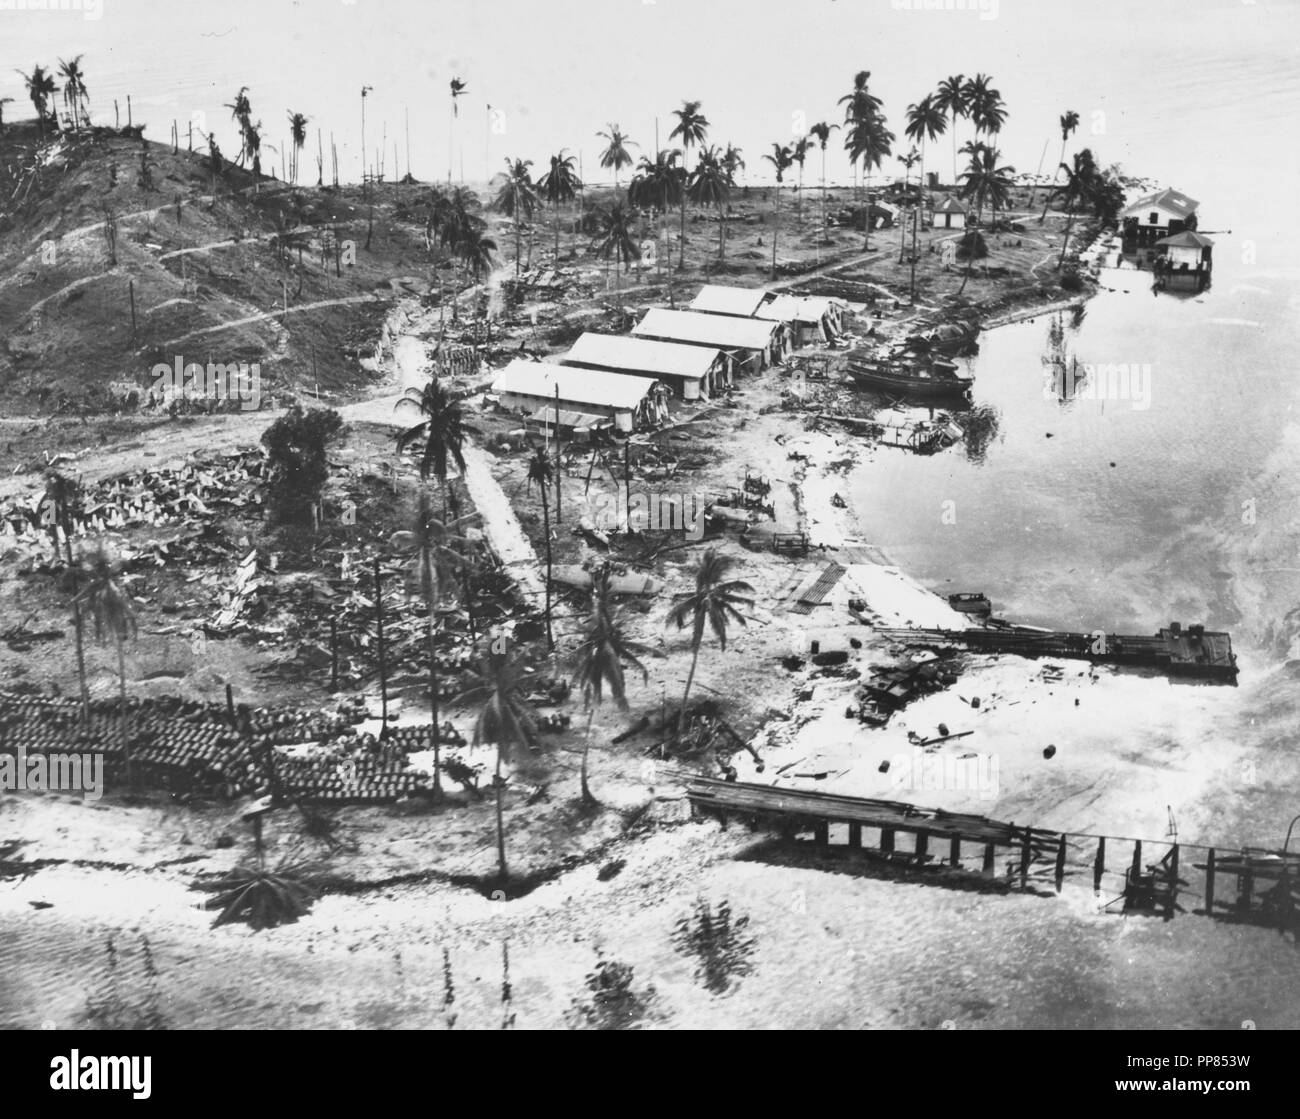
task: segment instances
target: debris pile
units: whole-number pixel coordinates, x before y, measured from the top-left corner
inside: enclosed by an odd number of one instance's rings
[[[861,687],[857,709],[850,707],[846,714],[872,726],[885,726],[892,714],[921,696],[942,690],[956,682],[961,670],[952,658],[938,658],[910,664],[903,664],[876,670]]]

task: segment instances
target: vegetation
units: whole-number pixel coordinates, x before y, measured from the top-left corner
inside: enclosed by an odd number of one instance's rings
[[[685,101],[680,109],[672,111],[678,122],[668,136],[670,140],[680,138],[683,151],[688,158],[691,147],[702,146],[707,138],[709,122],[700,111],[701,101]],[[680,238],[679,269],[685,269],[685,260],[686,229],[685,222],[686,193],[684,187],[680,194],[681,221]]]
[[[76,578],[81,588],[73,602],[79,607],[84,606],[94,620],[96,639],[102,642],[106,632],[113,638],[117,653],[119,680],[119,729],[120,745],[128,787],[135,788],[128,712],[126,702],[124,648],[127,639],[137,637],[137,625],[135,607],[120,583],[120,565],[102,543],[81,558],[81,569]]]
[[[658,995],[653,985],[638,991],[634,989],[634,970],[631,965],[605,958],[599,954],[594,970],[584,978],[584,995],[574,999],[566,1016],[571,1028],[606,1030],[637,1029],[658,1017]]]
[[[753,599],[745,596],[753,593],[753,587],[745,581],[727,579],[728,575],[735,563],[734,559],[711,548],[705,552],[696,571],[694,591],[678,594],[666,620],[678,629],[691,627],[692,659],[678,720],[678,732],[682,728],[700,651],[707,627],[717,638],[721,650],[725,652],[728,628],[733,621],[746,626],[746,619],[738,607],[753,605]]]
[[[323,409],[304,410],[300,405],[295,404],[263,433],[261,440],[267,454],[269,506],[273,521],[283,524],[317,524],[321,491],[328,477],[327,448],[329,442],[342,426],[342,419],[336,411]]]
[[[508,651],[499,653],[489,650],[481,655],[479,667],[470,671],[471,683],[458,697],[459,702],[478,709],[471,743],[476,747],[487,743],[495,747],[495,769],[493,779],[495,798],[499,877],[504,882],[508,877],[504,832],[503,798],[506,781],[502,774],[502,764],[512,760],[520,748],[535,750],[537,746],[537,732],[532,713],[525,698],[527,690],[527,673],[522,661]]]
[[[648,678],[648,672],[636,654],[645,652],[645,648],[628,637],[623,620],[614,607],[607,572],[594,580],[590,613],[584,624],[581,643],[575,653],[575,678],[590,713],[582,753],[580,784],[582,800],[587,803],[595,802],[589,788],[588,765],[592,720],[595,708],[602,702],[606,689],[621,711],[628,710],[624,661],[640,670],[644,681]]]

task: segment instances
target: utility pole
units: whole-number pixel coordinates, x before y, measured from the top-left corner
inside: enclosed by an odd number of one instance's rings
[[[365,100],[367,93],[373,90],[373,86],[363,85],[361,92],[361,144],[362,172],[362,183],[364,187],[366,179],[366,169],[365,116]]]

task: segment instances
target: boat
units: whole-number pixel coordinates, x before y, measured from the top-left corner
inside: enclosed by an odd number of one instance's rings
[[[907,337],[905,343],[908,348],[920,353],[940,353],[952,356],[967,356],[978,352],[977,339],[980,327],[964,322],[947,322],[935,327]]]
[[[881,359],[850,354],[846,364],[846,371],[857,386],[893,394],[901,397],[927,399],[968,399],[975,379],[961,370],[954,362],[940,358],[906,361],[891,357]]]
[[[978,616],[989,617],[992,612],[992,604],[988,597],[982,593],[975,592],[948,594],[948,602],[950,607],[957,612],[973,614]]]

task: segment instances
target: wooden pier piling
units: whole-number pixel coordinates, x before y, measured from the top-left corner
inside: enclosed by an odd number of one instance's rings
[[[1106,849],[1106,840],[1104,836],[1099,838],[1097,852],[1094,863],[1094,894],[1100,895],[1102,881],[1105,871]]]
[[[1205,915],[1212,915],[1214,905],[1216,852],[1214,848],[1209,848],[1205,868]]]
[[[858,823],[850,823],[848,826],[848,844],[851,849],[860,849],[862,846],[862,825]]]
[[[990,842],[985,844],[983,857],[982,872],[983,876],[990,879],[995,876],[996,845]]]
[[[1061,834],[1056,855],[1055,872],[1055,887],[1057,894],[1061,892],[1063,886],[1065,871],[1066,849],[1066,836]]]

